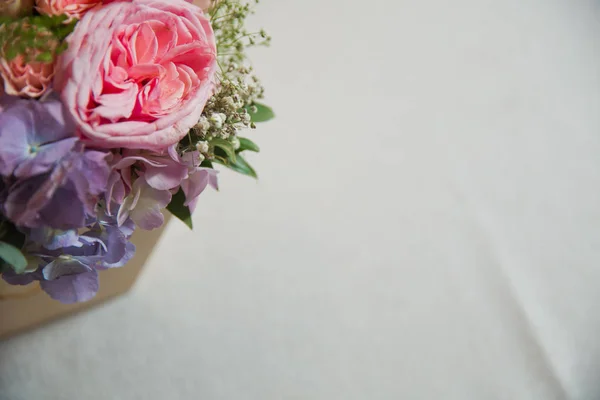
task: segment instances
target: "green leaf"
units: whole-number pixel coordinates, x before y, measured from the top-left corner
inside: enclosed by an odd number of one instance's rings
[[[180,190],[173,196],[171,201],[167,207],[167,210],[171,212],[175,216],[185,223],[190,229],[193,229],[193,225],[191,217],[191,213],[188,207],[184,205],[185,199],[185,195],[182,189],[178,189]]]
[[[26,259],[20,250],[16,247],[12,245],[5,242],[0,242],[0,257],[8,264],[13,268],[16,273],[20,274],[24,272],[28,264]]]
[[[53,60],[53,56],[52,53],[48,52],[43,52],[45,53],[40,53],[36,58],[35,60],[37,61],[44,62],[50,62]]]
[[[240,143],[240,147],[236,150],[236,154],[246,150],[255,152],[259,152],[260,150],[258,146],[253,142],[249,139],[241,137],[238,137],[239,143]]]
[[[200,165],[201,167],[212,168],[213,168],[213,165],[211,161],[209,160],[204,160]]]
[[[220,138],[213,138],[209,143],[210,147],[214,148],[218,148],[222,150],[223,150],[227,157],[227,158],[231,160],[231,162],[235,162],[236,158],[236,154],[232,143],[224,139]]]
[[[17,57],[19,53],[18,49],[17,49],[14,47],[10,47],[6,50],[5,55],[7,61],[10,61]]]
[[[275,117],[273,110],[269,107],[263,104],[255,102],[251,105],[246,107],[246,109],[251,117],[251,121],[256,123],[269,121]],[[256,107],[256,112],[252,112],[254,111],[253,107]]]
[[[225,163],[217,159],[213,160],[216,162],[244,175],[250,176],[257,179],[257,175],[255,171],[242,156],[238,154],[236,158],[235,162]]]
[[[67,49],[68,45],[69,44],[65,41],[63,41],[56,49],[56,53],[59,54],[63,52]]]

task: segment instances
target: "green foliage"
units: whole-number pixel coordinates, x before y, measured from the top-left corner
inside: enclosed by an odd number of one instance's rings
[[[246,150],[258,152],[259,150],[258,146],[253,142],[246,138],[238,138],[239,142],[239,148],[235,151],[233,144],[229,141],[217,138],[209,141],[210,147],[214,154],[214,162],[218,163],[231,169],[239,173],[256,178],[257,178],[257,174],[240,153]]]
[[[7,220],[0,219],[0,243],[4,243],[17,249],[21,249],[25,241],[25,235],[16,228],[16,226]],[[11,267],[9,260],[5,259],[0,254],[0,273],[7,267]],[[17,267],[16,271],[19,272],[21,265],[17,263]],[[6,251],[10,252],[8,253],[7,259],[10,255],[11,249]]]
[[[193,229],[193,225],[190,211],[188,207],[184,205],[185,201],[185,195],[182,189],[178,189],[180,190],[173,196],[171,201],[167,207],[168,211],[187,225],[191,229]]]
[[[256,123],[269,121],[275,117],[273,110],[269,107],[263,104],[255,102],[251,105],[246,107],[251,118],[252,122]]]
[[[219,149],[225,154],[225,158],[235,163],[236,155],[233,145],[230,141],[224,139],[218,138],[213,138],[209,143],[209,152],[211,149],[216,156],[219,153],[217,149]]]
[[[238,138],[240,145],[236,152],[237,153],[248,150],[248,151],[259,152],[260,150],[258,146],[248,138],[238,137]]]
[[[0,50],[2,57],[10,61],[20,55],[23,55],[27,61],[33,60],[43,62],[52,62],[58,54],[66,49],[67,44],[64,40],[73,30],[76,24],[76,20],[66,23],[66,16],[56,16],[36,15],[17,19],[6,17],[0,17],[0,43],[2,47]]]
[[[242,155],[238,154],[234,161],[228,160],[224,161],[217,159],[214,161],[229,168],[237,172],[254,178],[258,178],[257,174],[253,168],[245,159]]]
[[[8,243],[20,249],[24,244],[25,240],[25,235],[16,228],[16,226],[9,221],[0,218],[0,240]]]
[[[28,264],[26,259],[20,250],[16,247],[8,243],[0,241],[0,258],[7,264],[13,268],[16,273],[20,274],[24,272]]]

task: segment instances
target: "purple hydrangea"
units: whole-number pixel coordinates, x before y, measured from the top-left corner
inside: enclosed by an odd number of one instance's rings
[[[0,102],[0,217],[11,221],[27,237],[23,250],[29,263],[25,273],[17,275],[10,267],[2,272],[3,279],[11,284],[22,285],[37,281],[51,297],[64,303],[86,301],[94,297],[98,289],[98,272],[105,269],[122,267],[134,256],[135,248],[130,239],[136,226],[146,229],[154,229],[164,224],[162,211],[169,203],[173,195],[181,189],[185,196],[185,204],[192,212],[199,196],[208,185],[217,189],[217,172],[212,169],[200,167],[201,157],[198,152],[177,153],[175,145],[163,153],[129,150],[110,153],[86,148],[75,135],[75,128],[59,100],[40,101],[13,99],[9,102]]]
[[[87,149],[73,136],[74,126],[67,116],[61,103],[57,99],[44,102],[29,100],[19,100],[12,103],[0,113],[0,173],[8,184],[3,201],[3,212],[7,218],[19,226],[32,228],[49,227],[56,229],[67,229],[83,227],[88,216],[93,214],[98,197],[105,192],[110,169],[106,161],[108,153]]]
[[[29,268],[30,272],[18,275],[10,270],[3,272],[3,279],[11,284],[22,285],[28,284],[34,281],[39,281],[41,288],[53,298],[64,303],[71,303],[89,300],[94,297],[98,289],[98,271],[123,266],[132,258],[135,252],[135,246],[129,241],[135,227],[130,219],[126,221],[118,228],[114,219],[102,214],[88,232],[80,235],[74,230],[61,231],[48,228],[38,228],[31,231],[28,237],[29,241],[25,247],[31,261]]]
[[[171,200],[171,195],[175,193],[181,188],[184,193],[186,199],[184,204],[193,212],[199,196],[208,185],[218,190],[217,177],[217,171],[199,166],[201,158],[197,151],[189,152],[180,157],[174,145],[164,154],[153,153],[145,151],[125,150],[122,156],[114,155],[112,162],[112,170],[105,199],[110,206],[109,212],[115,207],[118,211],[118,222],[130,217],[141,229],[153,229],[161,226],[163,222],[162,209],[168,205]],[[131,184],[131,168],[134,164],[138,167],[137,179]],[[126,185],[129,189],[129,194],[125,197]]]

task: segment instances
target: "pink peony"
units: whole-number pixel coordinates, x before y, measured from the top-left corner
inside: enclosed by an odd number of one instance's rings
[[[66,14],[70,19],[75,18],[80,19],[86,12],[97,5],[102,3],[102,0],[36,0],[36,8],[41,14],[50,15],[59,15]]]
[[[68,39],[68,49],[60,56],[55,85],[68,109],[78,125],[81,138],[95,146],[162,150],[179,141],[199,119],[205,104],[212,93],[216,68],[216,47],[214,35],[209,21],[199,8],[182,0],[134,0],[130,2],[115,2],[100,8],[95,8],[86,13]]]
[[[35,98],[42,96],[49,88],[54,74],[54,63],[35,62],[37,61],[26,62],[23,56],[20,55],[10,61],[4,59],[0,59],[0,73],[4,86],[4,91],[10,95]]]

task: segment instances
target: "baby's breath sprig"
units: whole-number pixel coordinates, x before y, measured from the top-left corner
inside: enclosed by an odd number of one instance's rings
[[[243,2],[239,0],[220,0],[210,9],[211,22],[218,46],[219,53],[228,52],[232,51],[232,55],[239,56],[238,60],[242,61],[246,59],[244,49],[249,46],[260,45],[268,45],[271,39],[263,29],[257,32],[249,32],[245,27],[245,21],[248,16],[254,13],[254,5],[260,2],[257,0],[253,0],[249,2]]]
[[[254,7],[260,0],[243,1],[239,0],[217,0],[209,10],[213,30],[216,38],[219,70],[217,74],[217,90],[207,103],[199,121],[182,142],[183,150],[198,150],[206,160],[220,160],[219,155],[214,153],[215,147],[218,151],[219,146],[206,145],[218,141],[222,149],[224,140],[229,142],[234,151],[239,148],[238,134],[241,130],[255,127],[251,117],[255,102],[264,97],[264,89],[248,60],[246,49],[255,46],[268,46],[272,38],[262,29],[257,32],[249,32],[245,26],[245,19],[254,12]]]

